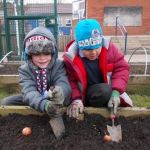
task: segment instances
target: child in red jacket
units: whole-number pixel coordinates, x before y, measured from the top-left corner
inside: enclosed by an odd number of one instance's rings
[[[84,105],[87,106],[100,107],[104,107],[108,106],[110,108],[114,107],[115,114],[117,110],[117,107],[121,104],[125,106],[132,106],[132,102],[128,95],[125,92],[127,84],[129,77],[129,64],[125,61],[124,56],[120,50],[109,40],[102,36],[102,31],[101,26],[97,20],[93,19],[86,19],[78,22],[75,28],[75,40],[68,44],[66,51],[63,56],[71,87],[72,87],[72,96],[70,104],[67,110],[67,114],[71,117],[77,117],[79,113],[82,113],[84,109]]]

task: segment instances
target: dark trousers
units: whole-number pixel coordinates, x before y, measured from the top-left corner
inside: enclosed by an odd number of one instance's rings
[[[112,91],[111,86],[105,83],[101,83],[99,84],[95,84],[87,88],[87,92],[85,100],[85,104],[86,106],[99,107],[106,107],[109,100],[111,96]]]
[[[23,102],[23,96],[20,94],[16,95],[14,95],[7,97],[3,99],[2,98],[1,105],[20,105],[21,106],[26,104]]]

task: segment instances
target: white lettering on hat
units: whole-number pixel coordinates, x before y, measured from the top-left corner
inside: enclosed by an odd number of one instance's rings
[[[79,48],[80,47],[93,46],[97,45],[102,43],[102,37],[98,36],[100,37],[86,39],[84,40],[78,41]]]
[[[78,42],[79,47],[93,46],[97,45],[102,43],[102,35],[101,37],[100,33],[98,29],[93,29],[91,33],[91,38],[87,39],[86,39],[79,41]]]
[[[48,40],[48,38],[44,36],[36,35],[37,36],[33,36],[27,39],[26,44],[26,46],[30,44],[29,43],[33,42],[34,41],[39,41]]]

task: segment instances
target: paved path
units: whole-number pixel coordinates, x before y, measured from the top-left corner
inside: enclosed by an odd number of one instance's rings
[[[150,63],[150,54],[149,56],[148,54],[146,59],[146,55],[134,55],[131,57],[131,56],[132,55],[125,55],[125,58],[127,61],[130,59],[130,61],[132,63],[145,63],[147,58],[147,62]],[[131,58],[131,60],[130,58],[130,56]]]
[[[130,57],[132,55],[125,55],[125,58],[128,62],[129,58],[130,60],[130,63],[145,63],[146,61],[146,56],[144,55],[133,55],[131,58],[131,60]],[[58,55],[59,59],[62,59],[63,52],[59,52]],[[147,62],[150,63],[150,55],[147,55]]]

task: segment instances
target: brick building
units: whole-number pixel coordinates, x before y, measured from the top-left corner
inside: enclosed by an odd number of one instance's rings
[[[146,35],[150,34],[150,4],[149,0],[128,0],[124,1],[116,0],[75,0],[73,4],[73,8],[75,5],[74,14],[72,15],[76,16],[73,21],[73,26],[75,25],[78,20],[77,18],[84,18],[82,17],[90,18],[94,18],[98,20],[101,24],[103,28],[103,31],[105,35],[114,35],[115,33],[115,26],[116,18],[118,15],[121,21],[125,26],[127,30],[129,35]]]

